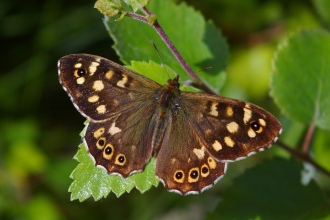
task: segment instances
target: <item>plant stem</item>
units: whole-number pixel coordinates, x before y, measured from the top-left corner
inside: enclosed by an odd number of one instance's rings
[[[309,148],[312,137],[315,129],[315,125],[314,120],[309,126],[308,130],[305,137],[302,148],[303,153],[307,155],[308,153]]]
[[[203,90],[208,93],[215,94],[214,92],[203,83],[190,67],[181,55],[168,37],[167,35],[160,25],[156,19],[152,24],[146,17],[132,12],[127,12],[127,14],[126,15],[136,20],[138,20],[147,24],[153,27],[158,34],[175,57],[178,61],[182,67],[188,74],[191,78],[193,78],[196,82],[191,84],[198,88]],[[142,10],[147,16],[151,16],[152,14],[145,6]]]
[[[330,177],[330,171],[329,171],[324,168],[311,158],[308,154],[302,153],[296,150],[291,148],[285,144],[281,141],[280,140],[275,143],[283,149],[287,151],[294,156],[298,158],[311,164],[317,169],[329,177]]]

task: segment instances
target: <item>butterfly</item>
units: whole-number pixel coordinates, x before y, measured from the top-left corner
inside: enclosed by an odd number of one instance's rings
[[[225,174],[227,167],[227,162],[237,161],[270,147],[278,138],[282,130],[280,122],[270,113],[254,104],[238,100],[207,94],[180,91],[179,76],[168,80],[165,85],[161,85],[131,70],[109,60],[98,56],[86,54],[71,54],[61,58],[58,63],[59,80],[78,111],[89,120],[83,139],[96,165],[104,167],[109,174],[116,174],[125,178],[137,172],[141,172],[152,157],[156,157],[155,174],[168,191],[175,192],[183,195],[192,194],[197,194],[213,186]]]

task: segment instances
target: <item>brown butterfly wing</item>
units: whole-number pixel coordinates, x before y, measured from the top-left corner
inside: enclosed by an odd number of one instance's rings
[[[177,111],[170,114],[166,120],[168,123],[162,145],[157,156],[156,170],[156,174],[168,190],[183,194],[194,194],[199,193],[215,184],[224,174],[226,169],[226,162],[239,160],[271,146],[277,139],[281,132],[281,125],[277,119],[265,110],[253,104],[237,100],[212,95],[182,92],[178,102],[180,107]]]
[[[96,165],[102,166],[110,173],[120,174],[125,177],[135,172],[141,171],[145,165],[150,159],[152,153],[151,136],[153,128],[150,123],[155,107],[153,104],[154,91],[161,86],[155,82],[144,77],[107,59],[93,55],[83,54],[72,54],[64,57],[60,59],[58,65],[60,82],[65,90],[80,113],[90,120],[85,133],[83,139],[95,161]]]
[[[184,113],[191,126],[206,147],[208,151],[216,160],[224,162],[229,162],[242,159],[259,151],[262,151],[270,147],[278,138],[282,130],[280,122],[271,114],[265,110],[251,103],[212,95],[191,93],[182,93]]]
[[[160,87],[159,84],[131,70],[104,58],[97,56],[86,54],[71,54],[60,59],[58,63],[59,77],[60,82],[65,90],[80,113],[90,120],[95,121],[99,121],[106,120],[125,110],[142,102],[150,99],[156,89]]]
[[[167,119],[168,123],[165,133],[163,141],[157,156],[156,167],[156,175],[168,190],[184,195],[193,194],[197,194],[213,186],[224,174],[226,170],[227,164],[215,160],[215,158],[207,151],[206,147],[198,136],[191,124],[187,123],[189,119],[185,117],[184,113],[179,114],[169,115]]]

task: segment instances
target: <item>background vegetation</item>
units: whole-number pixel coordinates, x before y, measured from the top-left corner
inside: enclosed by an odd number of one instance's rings
[[[91,198],[81,203],[77,200],[71,201],[68,189],[73,180],[68,178],[78,163],[72,159],[77,151],[84,120],[76,110],[58,82],[56,63],[59,58],[67,54],[83,52],[99,55],[120,62],[112,47],[113,43],[102,21],[103,16],[93,8],[95,1],[63,1],[53,0],[24,2],[26,1],[0,1],[1,70],[0,86],[0,219],[181,219],[214,219],[219,216],[228,219],[297,219],[329,219],[330,180],[326,175],[276,146],[265,152],[244,160],[230,164],[227,175],[214,187],[198,196],[183,197],[166,191],[161,184],[143,194],[135,190],[118,198],[113,194],[96,202]],[[222,32],[229,44],[230,57],[228,62],[227,79],[220,93],[226,96],[251,101],[265,108],[278,116],[284,126],[284,132],[281,138],[285,143],[300,150],[309,127],[307,123],[295,122],[282,115],[269,96],[269,75],[272,71],[272,60],[279,44],[294,32],[302,28],[321,28],[328,29],[330,22],[330,4],[325,0],[207,0],[203,1],[189,0],[185,2],[201,12],[206,19],[212,19],[214,23]],[[309,151],[315,160],[326,169],[330,171],[330,132],[316,127]],[[310,59],[317,57],[317,48],[310,53]],[[296,90],[295,94],[299,95],[301,90]]]

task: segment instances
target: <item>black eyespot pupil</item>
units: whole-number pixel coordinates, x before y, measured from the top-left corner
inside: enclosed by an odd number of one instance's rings
[[[260,128],[260,124],[256,122],[252,122],[251,124],[251,128],[255,131],[258,131]]]
[[[194,179],[198,177],[198,172],[195,170],[190,173],[190,177]]]
[[[183,173],[181,172],[177,172],[175,176],[177,179],[181,179],[183,177]]]
[[[119,156],[118,161],[121,163],[123,163],[125,160],[124,156]]]
[[[207,167],[203,167],[202,170],[203,175],[204,174],[208,173],[208,168]]]
[[[86,71],[83,69],[78,69],[77,71],[77,75],[80,77],[86,74]]]
[[[112,148],[111,147],[107,147],[105,151],[106,154],[109,155],[112,153]]]
[[[98,141],[98,144],[101,146],[103,146],[105,143],[106,142],[102,139]]]

